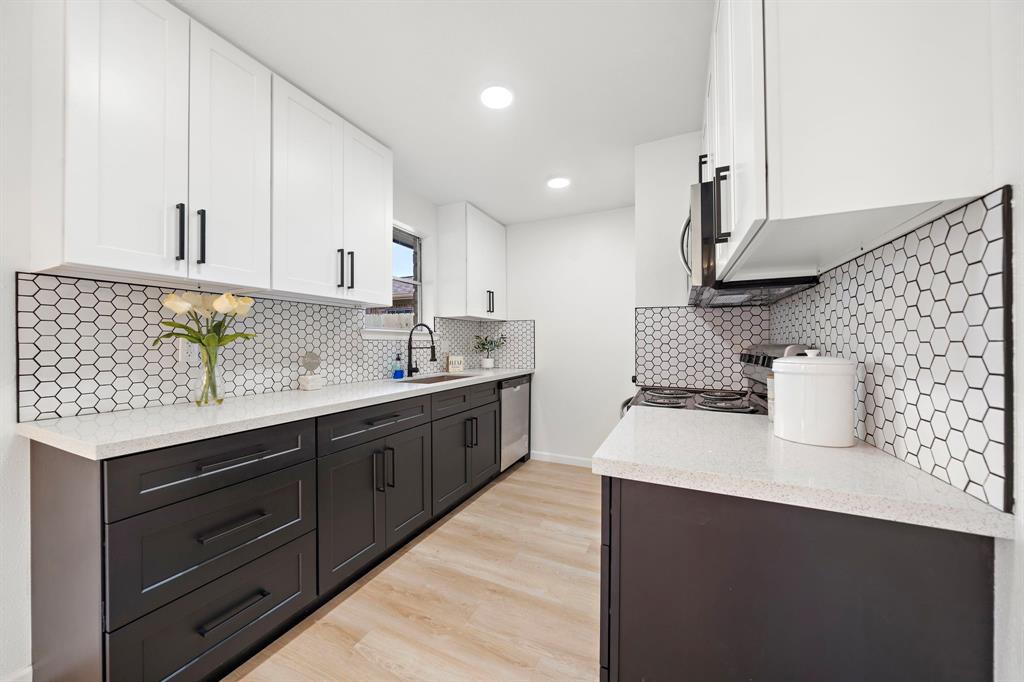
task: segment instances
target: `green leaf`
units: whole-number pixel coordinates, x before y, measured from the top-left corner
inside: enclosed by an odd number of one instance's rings
[[[219,343],[220,346],[224,346],[240,339],[250,339],[255,338],[255,334],[247,333],[233,333],[222,337]]]

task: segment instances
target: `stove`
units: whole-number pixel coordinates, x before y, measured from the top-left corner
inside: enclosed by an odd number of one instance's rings
[[[675,409],[697,409],[717,412],[767,415],[767,390],[765,384],[775,358],[805,354],[808,346],[801,344],[759,344],[746,349],[740,355],[743,376],[748,380],[749,388],[745,390],[732,390],[707,387],[675,387],[641,386],[635,396],[622,402],[621,411],[622,416],[632,407],[640,406]]]
[[[743,414],[767,414],[766,408],[757,402],[752,392],[701,388],[685,388],[649,386],[640,388],[635,396],[623,404],[623,413],[632,407],[639,406],[678,409],[695,409]]]

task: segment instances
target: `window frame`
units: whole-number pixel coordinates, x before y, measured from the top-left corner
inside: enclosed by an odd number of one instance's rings
[[[402,282],[413,286],[415,291],[413,309],[413,322],[414,326],[422,321],[423,290],[422,273],[422,238],[408,230],[393,224],[392,235],[392,244],[396,243],[409,248],[413,250],[413,277],[396,277],[392,275],[392,282]],[[407,335],[409,330],[381,327],[372,327],[364,325],[364,331],[373,333],[398,334]],[[386,309],[386,307],[379,306],[375,309]],[[392,270],[394,265],[392,260]],[[391,308],[396,307],[392,304]]]

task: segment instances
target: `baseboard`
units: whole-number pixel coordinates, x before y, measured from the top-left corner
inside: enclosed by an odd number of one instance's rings
[[[7,676],[2,678],[2,682],[31,682],[33,677],[33,667],[30,665],[18,670],[14,671]]]
[[[592,462],[590,457],[567,455],[531,450],[531,458],[540,461],[562,464],[587,468],[591,468]]]

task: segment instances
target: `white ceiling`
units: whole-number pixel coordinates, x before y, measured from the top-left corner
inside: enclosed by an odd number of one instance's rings
[[[398,182],[438,205],[468,199],[504,224],[627,206],[633,203],[633,146],[700,128],[712,9],[711,0],[645,1],[422,2],[314,0],[176,0],[183,9],[393,149]],[[502,84],[515,91],[515,104],[502,112],[484,109],[478,93],[489,84]],[[557,174],[572,177],[572,188],[560,191],[547,189],[545,180]]]

